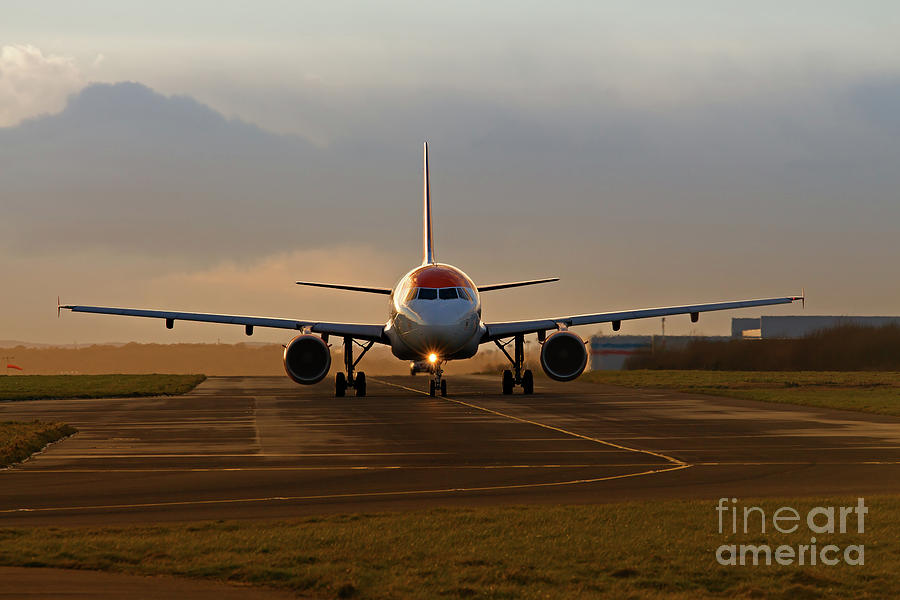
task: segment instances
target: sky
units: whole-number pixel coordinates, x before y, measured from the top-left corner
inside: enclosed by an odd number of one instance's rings
[[[0,24],[0,253],[4,270],[0,338],[50,343],[121,341],[243,341],[241,328],[181,323],[169,332],[157,321],[55,313],[55,301],[331,320],[383,322],[388,311],[383,297],[300,288],[293,281],[307,279],[390,286],[420,257],[421,142],[430,142],[437,259],[457,265],[480,283],[559,275],[557,284],[485,294],[485,321],[794,294],[806,289],[806,314],[900,315],[897,268],[900,191],[900,6],[893,2],[692,2],[640,4],[624,2],[382,2],[89,2],[7,3]],[[731,317],[802,313],[798,305],[667,320],[666,333],[728,334]],[[624,323],[621,333],[656,333],[660,322]],[[253,341],[286,341],[289,332],[258,331]],[[608,332],[608,326],[593,326],[580,333]]]

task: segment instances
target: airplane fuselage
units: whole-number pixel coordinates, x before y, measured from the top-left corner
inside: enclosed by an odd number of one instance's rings
[[[393,355],[404,360],[419,360],[428,358],[432,354],[442,361],[447,360],[469,358],[475,355],[486,329],[481,319],[481,300],[476,286],[464,272],[452,266],[444,264],[426,264],[414,269],[402,277],[392,292],[390,302],[390,316],[385,332],[390,342]]]

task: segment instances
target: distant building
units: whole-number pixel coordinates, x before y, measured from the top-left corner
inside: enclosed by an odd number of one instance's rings
[[[726,336],[661,336],[657,335],[637,336],[618,335],[610,336],[597,335],[590,338],[590,370],[622,370],[628,358],[636,354],[651,351],[656,347],[664,346],[670,348],[683,346],[691,341],[700,339],[721,341],[731,339]]]
[[[756,318],[732,318],[732,338],[758,338],[762,339],[785,338],[799,338],[821,330],[843,325],[856,325],[876,327],[892,324],[900,325],[900,317],[856,316],[763,316]]]

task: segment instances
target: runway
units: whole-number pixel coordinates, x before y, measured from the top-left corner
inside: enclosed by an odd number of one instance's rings
[[[331,382],[303,388],[284,378],[211,378],[189,394],[178,397],[0,402],[0,420],[60,420],[76,426],[81,431],[20,465],[0,471],[0,522],[4,525],[95,525],[211,519],[282,518],[324,512],[352,512],[486,504],[597,503],[654,498],[862,495],[900,492],[900,419],[854,412],[810,408],[652,390],[634,390],[581,382],[558,383],[538,378],[533,396],[501,396],[499,377],[450,376],[448,399],[424,395],[425,377],[369,377],[367,398],[334,398]]]

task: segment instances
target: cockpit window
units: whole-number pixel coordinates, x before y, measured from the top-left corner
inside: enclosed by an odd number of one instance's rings
[[[411,288],[408,293],[406,299],[407,302],[415,299],[424,300],[432,300],[439,299],[443,300],[460,299],[475,302],[475,298],[474,293],[471,289],[459,287],[452,287],[448,288]]]

